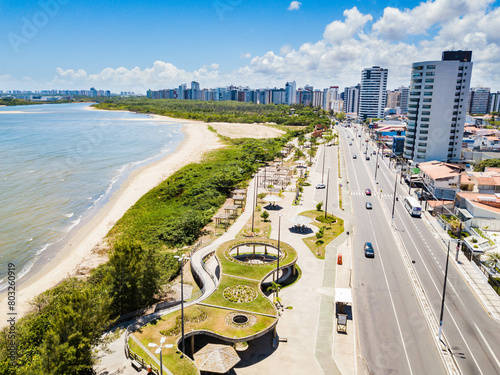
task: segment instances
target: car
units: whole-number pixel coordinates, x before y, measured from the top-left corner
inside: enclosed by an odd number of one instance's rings
[[[325,189],[326,187],[326,185],[322,183],[320,184],[318,184],[316,185],[316,189]]]
[[[374,258],[374,250],[373,246],[371,242],[365,242],[364,246],[364,250],[365,256],[366,257]]]
[[[365,193],[367,196],[371,196],[371,194],[372,194],[370,189],[367,189],[366,188]]]
[[[370,157],[368,156],[366,156],[366,160],[370,160]]]
[[[361,135],[358,135],[358,137],[361,137]]]
[[[350,141],[349,146],[352,146],[352,142],[351,143]]]
[[[366,202],[365,205],[366,209],[372,209],[372,203],[370,202]]]
[[[353,159],[357,159],[357,155],[353,155]]]

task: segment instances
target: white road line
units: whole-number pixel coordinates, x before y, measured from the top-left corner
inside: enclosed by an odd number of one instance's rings
[[[378,253],[381,254],[377,256],[379,257],[381,263],[384,275],[384,277],[388,291],[395,317],[399,332],[402,342],[406,358],[410,370],[410,374],[413,374],[407,350],[403,336],[397,313],[393,299],[391,291],[387,277],[384,264],[382,259],[381,252]],[[373,228],[373,223],[370,217],[369,216],[369,220],[371,225],[371,229],[374,237],[376,241],[375,242],[375,243],[379,242],[376,239],[376,234]]]
[[[490,353],[495,360],[497,364],[497,365],[500,369],[500,362],[496,356],[495,355],[487,341],[479,328],[474,321],[474,325],[477,330],[479,333],[481,337],[485,343],[487,347],[490,352]]]
[[[480,373],[483,374],[468,344],[452,314],[447,305],[445,303],[445,308],[448,312],[448,314],[451,318],[457,330],[461,337],[471,356]],[[417,251],[416,251],[427,273],[429,278],[434,286],[440,298],[442,298],[442,294],[433,279],[428,268],[423,259],[419,251],[418,252],[418,247],[409,232],[408,233],[410,240]],[[398,212],[398,215],[401,223],[407,231],[407,228],[403,221],[401,217]],[[442,267],[438,264],[438,265],[442,272]],[[451,287],[454,289],[451,285],[451,281],[449,281]],[[444,272],[443,277],[444,279]],[[458,366],[458,361],[457,364]]]

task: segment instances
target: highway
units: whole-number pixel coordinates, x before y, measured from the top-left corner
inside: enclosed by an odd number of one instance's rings
[[[398,343],[389,353],[396,353],[391,369],[398,373],[430,374],[443,373],[440,356],[433,337],[437,335],[438,327],[434,327],[430,330],[415,296],[390,228],[391,217],[387,214],[392,212],[395,175],[387,166],[388,158],[379,157],[379,166],[376,183],[374,179],[376,159],[373,155],[369,161],[365,160],[365,135],[352,129],[340,129],[351,188],[356,230],[354,249],[361,249],[364,241],[372,240],[380,263],[374,262],[369,266],[365,266],[373,259],[366,259],[360,254],[354,259],[355,293],[355,305],[358,315],[358,328],[361,352],[367,362],[368,369],[374,373],[380,372],[369,367],[385,354],[384,345],[392,341]],[[443,328],[444,337],[462,374],[500,374],[500,324],[489,316],[461,275],[450,255]],[[434,319],[438,322],[440,313],[446,256],[444,245],[428,227],[422,218],[410,217],[399,198],[395,205],[394,216],[394,226],[408,254],[413,261],[413,266],[428,299]],[[373,209],[369,212],[364,207],[364,202],[369,198],[362,194],[367,187],[377,194],[369,199],[373,204]],[[400,185],[398,176],[397,194],[401,199],[408,194],[408,185]],[[390,327],[385,334],[371,327],[375,322]],[[373,306],[385,306],[385,315],[374,315]],[[368,155],[376,150],[371,143],[368,148]],[[347,135],[356,140],[350,147]],[[396,320],[397,331],[391,323],[392,319]],[[456,244],[452,243],[452,255],[456,250]],[[391,372],[382,369],[381,374]],[[352,159],[353,154],[357,155],[357,160]],[[392,306],[392,311],[387,305],[388,301]],[[385,205],[387,209],[383,211],[381,205]]]
[[[429,329],[404,267],[397,245],[391,233],[390,220],[383,214],[381,206],[382,202],[369,176],[370,172],[364,160],[365,155],[359,149],[359,138],[351,147],[342,131],[342,146],[345,157],[354,218],[355,235],[352,246],[354,269],[354,305],[358,336],[358,366],[360,373],[373,374],[446,374],[436,343]],[[375,258],[365,258],[363,248],[365,242],[372,242],[375,250]],[[373,209],[369,210],[364,207],[367,201],[372,203]],[[367,196],[364,190],[368,188],[376,195]],[[353,154],[357,155],[357,159],[353,159]]]

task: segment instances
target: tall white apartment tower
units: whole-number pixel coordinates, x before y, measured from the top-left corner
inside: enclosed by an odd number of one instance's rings
[[[408,109],[408,124],[404,152],[404,157],[419,162],[435,160],[442,161],[455,161],[460,159],[465,119],[467,110],[472,68],[472,51],[443,51],[442,61],[435,61],[417,62],[412,65]]]
[[[362,120],[366,120],[368,118],[383,118],[386,104],[386,95],[387,87],[388,69],[384,69],[378,66],[375,66],[371,68],[367,68],[362,71],[361,78],[360,103],[359,104],[359,115]]]
[[[291,81],[293,82],[288,82],[286,83],[285,92],[285,104],[289,105],[297,103],[296,102],[297,90],[295,81]]]

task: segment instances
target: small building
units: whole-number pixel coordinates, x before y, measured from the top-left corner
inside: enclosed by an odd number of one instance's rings
[[[456,194],[455,205],[455,210],[458,216],[469,226],[477,228],[483,228],[487,227],[491,230],[498,231],[500,230],[500,194],[487,194],[468,192],[460,192]]]
[[[438,161],[428,161],[430,162],[419,163],[420,175],[430,193],[440,200],[455,200],[455,196],[460,187],[461,173],[464,167]]]

